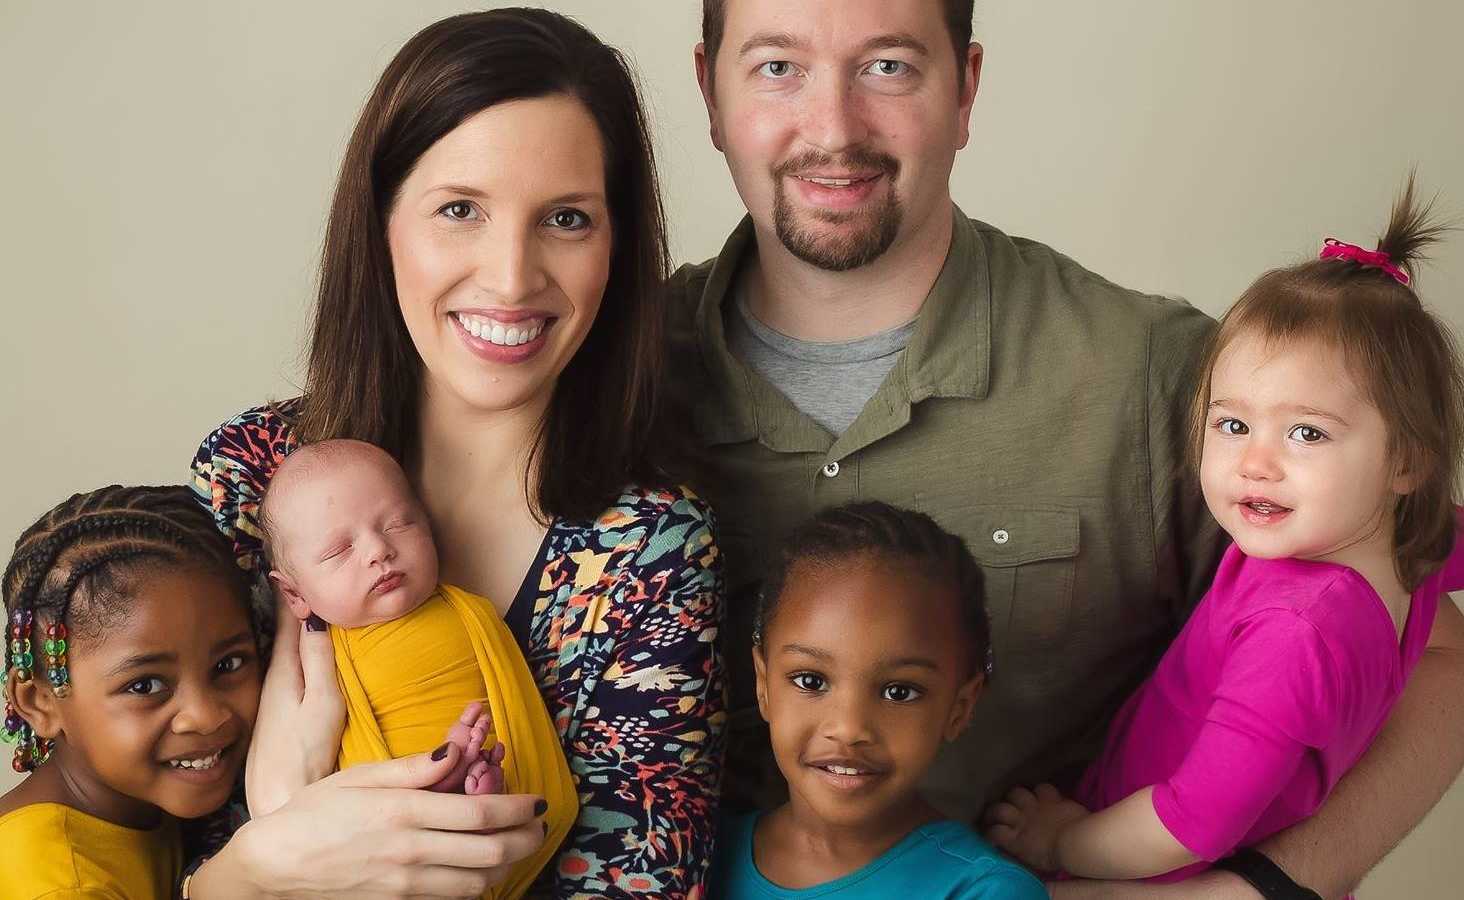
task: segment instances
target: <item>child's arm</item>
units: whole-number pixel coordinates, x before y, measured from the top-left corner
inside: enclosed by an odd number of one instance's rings
[[[1063,798],[1053,786],[1044,784],[1031,791],[1021,788],[1013,789],[1005,802],[994,806],[990,818],[994,823],[987,834],[993,843],[1013,854],[1034,869],[1046,872],[1060,871],[1087,878],[1134,879],[1161,874],[1201,860],[1171,835],[1154,811],[1151,788],[1145,788],[1094,815],[1075,802]]]

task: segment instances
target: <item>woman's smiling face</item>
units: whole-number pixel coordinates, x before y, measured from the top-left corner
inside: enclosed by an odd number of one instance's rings
[[[387,234],[398,300],[405,325],[423,362],[426,398],[482,411],[513,409],[547,403],[558,377],[583,342],[597,315],[610,271],[612,228],[606,195],[603,139],[593,117],[581,101],[566,94],[496,104],[470,117],[427,149],[403,182],[388,217]]]

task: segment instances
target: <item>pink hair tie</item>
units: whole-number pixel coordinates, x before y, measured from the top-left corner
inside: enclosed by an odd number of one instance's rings
[[[1365,267],[1372,267],[1381,269],[1401,284],[1408,285],[1410,280],[1408,274],[1392,262],[1389,254],[1380,250],[1370,251],[1356,245],[1340,241],[1334,238],[1327,237],[1318,259],[1339,258],[1354,262]]]

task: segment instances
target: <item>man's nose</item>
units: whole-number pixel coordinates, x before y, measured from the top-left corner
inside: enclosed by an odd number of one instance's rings
[[[840,153],[864,144],[870,135],[864,107],[853,86],[846,78],[829,76],[816,81],[808,95],[805,110],[803,137],[810,144],[828,153]]]

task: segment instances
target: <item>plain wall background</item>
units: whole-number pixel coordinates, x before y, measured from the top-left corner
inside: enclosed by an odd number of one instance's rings
[[[0,461],[6,474],[0,516],[0,562],[23,527],[69,493],[113,482],[179,482],[201,436],[239,409],[294,393],[325,214],[340,155],[360,106],[391,55],[415,30],[447,14],[494,4],[376,0],[210,4],[0,1],[0,259],[5,317],[0,333]],[[1458,55],[1464,4],[1439,0],[1183,3],[1130,0],[977,0],[976,36],[988,51],[969,146],[958,158],[952,192],[966,212],[1012,232],[1042,239],[1121,284],[1185,298],[1216,315],[1262,270],[1311,257],[1328,234],[1371,247],[1405,171],[1416,163],[1424,188],[1441,192],[1445,210],[1464,213],[1464,74]],[[713,146],[690,66],[701,6],[694,0],[560,0],[545,4],[578,18],[628,55],[639,69],[655,130],[676,260],[701,260],[715,253],[743,210]],[[1464,828],[1464,791],[1459,787],[1363,887],[1362,898],[1459,896],[1464,860],[1450,839]],[[1464,328],[1464,234],[1444,245],[1419,283],[1424,297],[1457,330]]]

